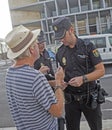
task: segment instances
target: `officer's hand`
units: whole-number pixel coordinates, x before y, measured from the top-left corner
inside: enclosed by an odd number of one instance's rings
[[[77,76],[79,77],[75,77],[71,79],[68,83],[69,84],[72,86],[76,87],[80,87],[83,83],[83,81],[82,76]]]
[[[44,74],[48,73],[50,70],[48,66],[40,66],[42,67],[38,70],[40,71]]]

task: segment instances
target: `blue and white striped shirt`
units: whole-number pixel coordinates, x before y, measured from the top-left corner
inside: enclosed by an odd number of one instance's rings
[[[51,105],[57,102],[56,98],[52,89],[48,83],[48,82],[44,76],[43,74],[42,74],[38,71],[27,65],[23,65],[25,66],[14,68],[15,67],[10,67],[7,72],[6,79],[6,87],[8,99],[9,104],[12,116],[16,126],[18,130],[57,130],[58,128],[57,122],[57,118],[52,116],[48,111]]]

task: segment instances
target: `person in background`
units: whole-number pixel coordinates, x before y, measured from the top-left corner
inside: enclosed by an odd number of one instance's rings
[[[40,29],[32,31],[22,25],[15,27],[12,31],[8,33],[5,39],[6,44],[9,48],[7,53],[7,57],[10,59],[14,60],[14,64],[10,67],[8,68],[6,76],[6,88],[9,106],[15,125],[17,128],[17,130],[58,130],[58,126],[57,117],[61,116],[63,111],[64,101],[63,92],[60,87],[61,87],[61,83],[63,82],[64,74],[63,70],[61,67],[57,69],[55,76],[56,85],[55,88],[55,94],[52,89],[44,75],[39,71],[33,68],[33,65],[36,59],[39,58],[39,53],[37,36],[40,34]]]
[[[40,56],[41,57],[37,59],[34,63],[34,68],[41,71],[44,75],[45,73],[46,78],[49,80],[54,80],[54,73],[52,65],[48,51],[47,52],[45,45],[46,47],[46,42],[43,31],[42,32],[41,30],[40,35],[38,35],[37,40],[39,41],[38,44]]]
[[[102,130],[102,115],[101,111],[100,104],[97,103],[97,95],[96,80],[103,76],[105,73],[104,64],[103,66],[102,60],[98,51],[93,44],[89,41],[85,41],[81,39],[80,39],[73,33],[75,32],[72,24],[69,18],[65,17],[60,17],[53,22],[53,28],[55,35],[55,39],[61,41],[59,42],[63,43],[61,47],[58,50],[56,55],[56,59],[57,61],[64,70],[65,72],[65,82],[69,85],[65,88],[64,92],[65,98],[65,114],[66,124],[67,130],[80,130],[80,125],[81,113],[83,112],[84,115],[88,123],[91,130]]]

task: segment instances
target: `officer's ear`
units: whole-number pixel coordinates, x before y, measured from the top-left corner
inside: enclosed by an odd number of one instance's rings
[[[70,33],[68,34],[73,34],[74,33],[74,29],[73,26],[71,26],[68,31]]]
[[[74,33],[74,28],[75,27],[71,26],[71,32]]]

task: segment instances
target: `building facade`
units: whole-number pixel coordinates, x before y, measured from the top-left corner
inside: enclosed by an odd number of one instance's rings
[[[85,35],[100,34],[104,33],[109,29],[112,27],[112,0],[18,0],[9,0],[9,6],[12,22],[12,26],[14,27],[18,25],[22,24],[32,30],[32,29],[36,29],[40,28],[43,30],[44,30],[46,37],[48,46],[53,46],[57,44],[53,39],[52,23],[55,19],[62,16],[66,16],[70,18],[75,29],[76,36],[77,35]]]

